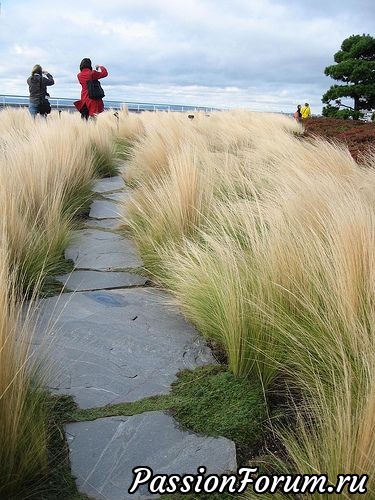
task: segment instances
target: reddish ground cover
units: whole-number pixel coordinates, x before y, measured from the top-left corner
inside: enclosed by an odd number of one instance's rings
[[[354,159],[360,161],[362,155],[371,149],[375,152],[375,122],[367,122],[320,117],[322,118],[312,118],[303,122],[306,136],[318,136],[337,141],[341,141],[346,143]]]

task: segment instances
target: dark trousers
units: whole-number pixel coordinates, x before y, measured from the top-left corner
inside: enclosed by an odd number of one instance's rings
[[[81,115],[81,118],[85,120],[88,120],[89,116],[89,111],[85,103],[84,105],[81,109],[80,111]]]

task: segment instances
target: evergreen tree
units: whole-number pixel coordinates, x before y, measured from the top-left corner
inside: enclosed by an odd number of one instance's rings
[[[340,49],[334,56],[335,64],[325,68],[325,74],[336,80],[344,82],[343,86],[336,84],[331,86],[329,90],[323,95],[322,100],[327,106],[323,108],[323,115],[328,116],[347,117],[351,116],[357,120],[361,115],[361,110],[370,110],[375,108],[375,40],[372,36],[363,34],[364,35],[353,35],[343,41]],[[355,102],[353,107],[342,104],[340,99],[344,97],[352,98]],[[336,105],[332,105],[330,101],[335,101]],[[340,110],[340,106],[346,108]]]

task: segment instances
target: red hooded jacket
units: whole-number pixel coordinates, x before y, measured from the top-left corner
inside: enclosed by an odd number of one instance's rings
[[[107,69],[103,66],[99,66],[100,71],[92,70],[86,68],[81,71],[77,76],[78,80],[82,87],[81,94],[81,98],[79,101],[75,101],[74,104],[78,111],[81,111],[82,107],[86,104],[88,110],[89,116],[92,116],[101,113],[104,109],[104,104],[102,99],[90,99],[88,95],[87,83],[90,79],[95,80],[100,79],[106,77],[108,73]]]

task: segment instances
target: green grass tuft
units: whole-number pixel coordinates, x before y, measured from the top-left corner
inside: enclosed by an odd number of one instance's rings
[[[130,158],[133,146],[132,142],[124,138],[117,138],[115,144],[116,157],[117,157],[122,160],[127,160]]]
[[[46,436],[46,424],[48,413],[43,403],[43,396],[37,387],[38,383],[31,380],[30,385],[24,389],[24,403],[19,409],[18,417],[20,422],[18,426],[16,439],[14,439],[14,430],[9,424],[0,431],[1,440],[0,467],[0,499],[11,499],[26,498],[26,494],[31,491],[36,491],[41,481],[41,477],[48,469],[47,451],[44,445]],[[6,410],[6,401],[0,400],[0,415]],[[6,422],[2,414],[2,422]]]
[[[44,280],[38,293],[39,296],[44,298],[53,296],[58,295],[63,291],[64,285],[60,282],[56,280],[54,276],[48,275]],[[54,268],[54,275],[60,275],[67,274],[71,273],[74,269],[74,263],[71,259],[67,260],[61,256],[61,261],[57,262]]]
[[[115,161],[115,147],[112,152],[105,149],[101,150],[95,145],[93,145],[94,169],[97,176],[101,178],[104,177],[109,177],[118,175],[119,169]]]
[[[52,396],[47,393],[45,395],[44,406],[49,416],[48,421],[48,465],[47,474],[42,478],[41,485],[38,491],[27,497],[31,500],[60,500],[58,499],[81,500],[88,499],[88,497],[79,493],[70,469],[69,454],[64,432],[64,424],[68,417],[74,410],[76,406],[71,396]]]
[[[212,436],[222,436],[232,440],[239,445],[248,445],[257,446],[262,438],[261,426],[265,418],[265,403],[260,384],[253,384],[242,378],[237,378],[221,366],[205,366],[192,371],[184,371],[179,374],[178,381],[172,386],[172,393],[177,400],[174,410],[174,416],[183,426],[196,432]]]

